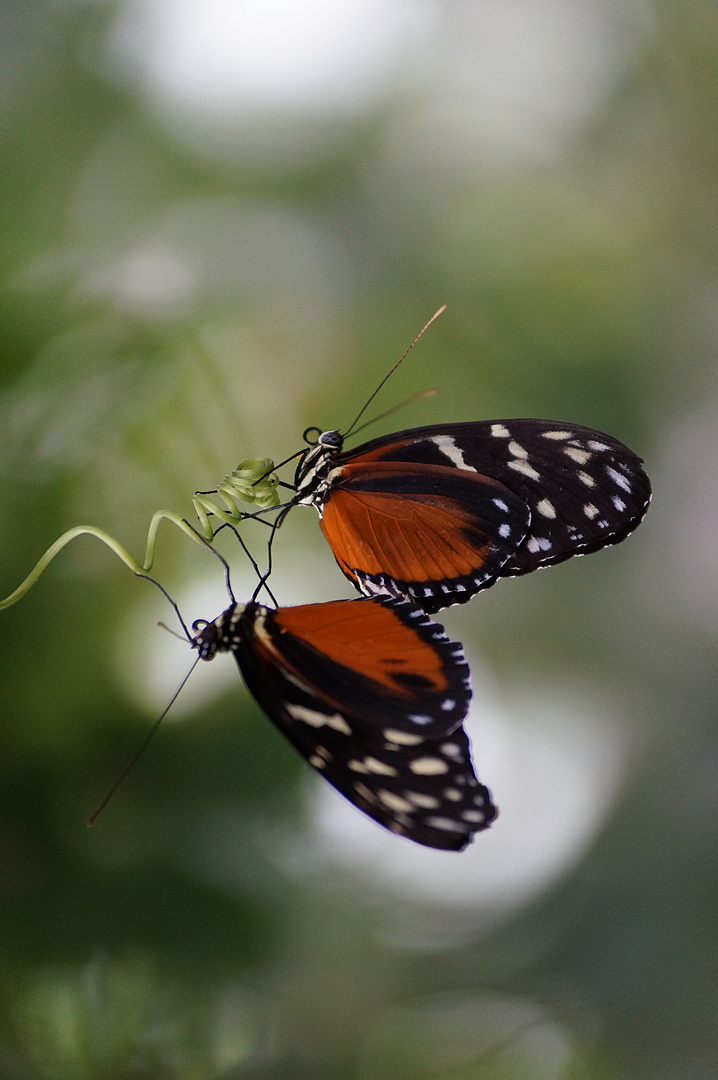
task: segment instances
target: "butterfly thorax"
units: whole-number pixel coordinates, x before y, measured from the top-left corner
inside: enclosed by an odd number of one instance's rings
[[[334,457],[343,449],[343,437],[338,430],[329,430],[319,435],[316,445],[307,450],[298,465],[295,477],[297,496],[296,503],[321,506],[325,492],[331,483],[330,475],[334,468]]]

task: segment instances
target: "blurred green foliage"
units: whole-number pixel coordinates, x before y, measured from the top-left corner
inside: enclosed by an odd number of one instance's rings
[[[627,546],[498,588],[443,620],[472,656],[482,655],[507,703],[515,687],[575,686],[615,705],[626,735],[625,781],[611,812],[563,871],[527,901],[496,911],[482,899],[458,905],[391,889],[370,861],[328,855],[307,797],[308,771],[236,684],[181,724],[167,725],[91,833],[83,820],[158,711],[142,689],[142,658],[154,621],[172,619],[164,602],[89,538],[66,549],[23,602],[0,614],[0,1076],[13,1080],[145,1077],[394,1080],[696,1080],[717,1075],[718,644],[716,291],[718,8],[701,0],[628,4],[642,28],[625,52],[621,5],[585,4],[613,35],[603,94],[554,131],[539,94],[523,118],[528,135],[507,151],[478,96],[446,102],[452,55],[468,10],[437,2],[441,31],[415,62],[419,76],[391,85],[359,114],[239,116],[223,144],[209,120],[181,119],[111,53],[121,4],[15,0],[0,12],[2,167],[0,174],[0,592],[10,593],[57,534],[79,522],[101,526],[139,556],[152,512],[164,506],[188,514],[193,491],[212,487],[244,457],[291,455],[307,425],[345,426],[441,301],[450,305],[385,390],[376,410],[434,385],[441,396],[411,404],[381,427],[521,415],[552,416],[608,430],[646,456],[657,505]],[[324,544],[311,514],[298,510],[276,542],[280,602],[346,594],[329,556],[318,571],[305,553]],[[161,536],[157,576],[173,595],[222,568],[171,529]],[[147,639],[127,640],[130,613],[149,603]],[[507,808],[474,740],[479,773]],[[464,59],[483,48],[478,28],[463,39]],[[581,4],[548,6],[568,26]],[[136,669],[117,658],[135,651]]]

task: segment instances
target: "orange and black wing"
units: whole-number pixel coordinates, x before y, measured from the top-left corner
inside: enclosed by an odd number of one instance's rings
[[[476,778],[462,721],[470,703],[469,673],[460,644],[449,641],[441,628],[407,600],[389,598],[342,601],[273,610],[254,604],[234,606],[198,634],[194,644],[206,659],[218,650],[233,651],[249,689],[270,718],[314,768],[360,810],[391,831],[428,847],[461,851],[476,832],[486,828],[497,814],[488,791]]]
[[[409,595],[430,612],[466,600],[501,577],[518,575],[622,541],[641,522],[650,501],[651,489],[640,458],[620,441],[589,428],[547,420],[515,419],[416,428],[380,438],[352,450],[328,452],[332,465],[326,476],[298,491],[299,501],[313,503],[319,511],[324,532],[344,573],[366,594]]]
[[[408,596],[430,612],[468,599],[497,578],[505,561],[519,548],[529,528],[530,513],[526,503],[493,478],[437,464],[352,460],[336,471],[336,479],[321,509],[321,527],[343,572],[363,593]]]

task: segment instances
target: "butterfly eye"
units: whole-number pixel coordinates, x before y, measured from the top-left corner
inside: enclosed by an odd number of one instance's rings
[[[334,450],[341,450],[343,445],[343,437],[338,430],[331,430],[320,433],[318,440],[318,443],[323,446],[326,446]]]

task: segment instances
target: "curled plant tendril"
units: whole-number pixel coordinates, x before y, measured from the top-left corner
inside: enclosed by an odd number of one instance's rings
[[[236,524],[245,516],[237,505],[237,501],[250,502],[265,510],[278,506],[280,501],[277,489],[279,478],[273,473],[274,465],[273,460],[266,458],[252,458],[243,462],[222,480],[214,492],[196,492],[192,501],[195,512],[202,527],[202,534],[208,542],[214,538],[215,532],[209,520],[209,514],[228,524]],[[224,508],[218,506],[207,497],[216,493],[224,502]]]
[[[105,543],[135,575],[146,578],[154,563],[157,533],[161,521],[166,519],[175,525],[196,543],[211,544],[217,532],[210,520],[211,515],[230,527],[253,515],[243,513],[238,502],[253,503],[263,510],[278,506],[280,501],[277,489],[280,480],[273,472],[274,462],[267,458],[252,458],[243,462],[220,483],[216,491],[197,492],[191,501],[201,527],[198,531],[189,522],[170,510],[160,510],[153,515],[148,531],[144,562],[139,564],[120,543],[103,530],[93,526],[77,526],[62,534],[46,551],[20,586],[0,602],[0,611],[10,607],[24,596],[35,583],[55,556],[71,541],[80,535],[91,535]],[[217,506],[208,496],[219,495],[225,506]]]

